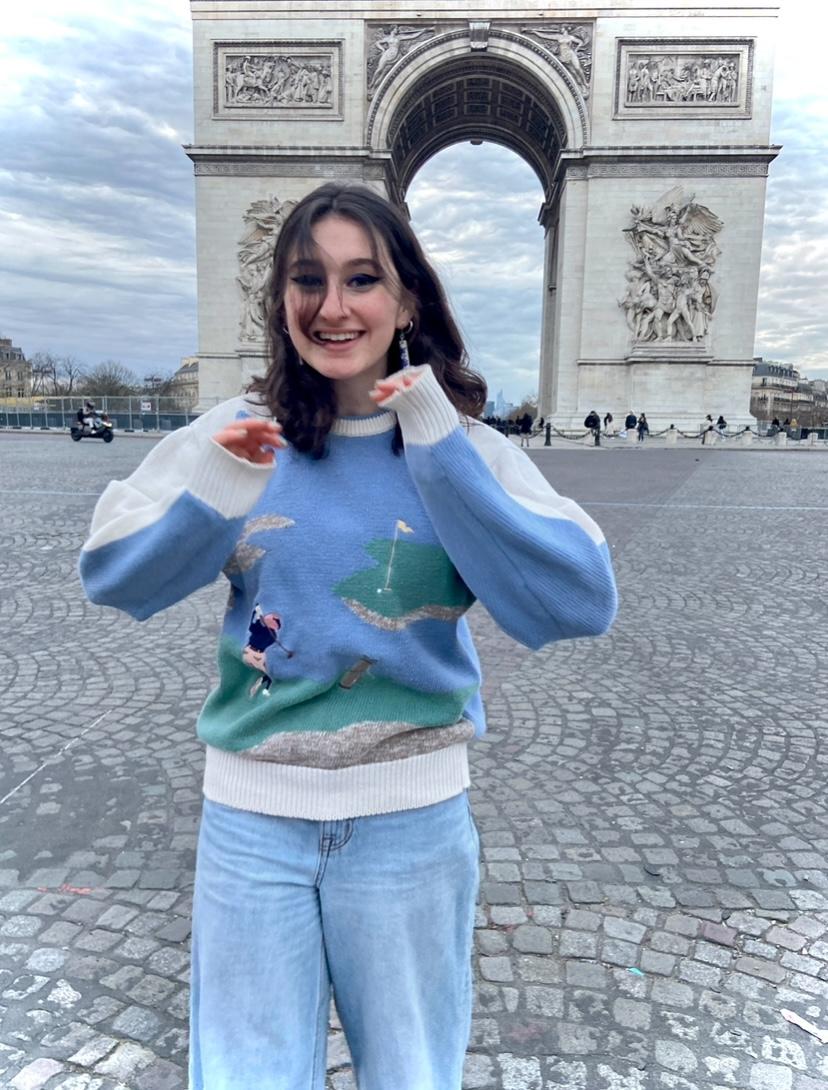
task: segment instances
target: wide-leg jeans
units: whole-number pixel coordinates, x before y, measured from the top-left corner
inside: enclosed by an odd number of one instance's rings
[[[199,838],[194,907],[191,993],[190,1090],[324,1090],[328,1017],[332,990],[351,1054],[359,1090],[460,1090],[472,1008],[471,951],[478,880],[479,840],[465,792],[441,803],[407,811],[335,821],[315,821],[260,815],[205,801]]]

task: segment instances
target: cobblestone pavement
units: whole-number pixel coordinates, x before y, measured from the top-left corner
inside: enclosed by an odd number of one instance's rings
[[[575,496],[599,520],[614,550],[623,607],[615,628],[602,640],[568,642],[531,654],[497,632],[481,610],[472,617],[486,671],[490,731],[473,751],[473,801],[483,843],[483,885],[476,932],[477,1002],[464,1086],[470,1090],[826,1090],[828,1053],[806,1032],[781,1018],[783,1008],[828,1027],[828,837],[826,783],[826,604],[821,578],[828,512],[825,454],[577,448],[532,451],[534,460],[562,492]],[[151,439],[73,445],[64,436],[0,435],[0,1087],[25,1090],[183,1090],[185,1064],[189,908],[202,760],[191,725],[210,682],[223,593],[214,587],[142,625],[83,601],[74,568],[95,499],[110,476],[124,476],[151,446]],[[329,1059],[329,1090],[353,1088],[345,1044],[334,1022]]]

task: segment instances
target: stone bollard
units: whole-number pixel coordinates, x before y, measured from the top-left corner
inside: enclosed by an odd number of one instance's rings
[[[819,435],[817,431],[810,431],[808,437],[808,442],[810,446],[816,446],[819,440]]]
[[[584,436],[582,441],[583,445],[588,446],[594,446],[594,437],[591,431]]]
[[[775,445],[778,447],[786,447],[788,442],[788,437],[785,431],[779,431],[775,437]]]
[[[665,444],[668,446],[677,446],[678,432],[673,426],[667,432],[665,438]]]
[[[755,438],[753,432],[749,430],[744,430],[741,435],[740,439],[743,446],[751,446],[753,443]]]

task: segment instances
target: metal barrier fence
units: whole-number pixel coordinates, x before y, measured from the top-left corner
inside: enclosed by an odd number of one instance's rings
[[[131,397],[105,397],[95,400],[95,407],[100,412],[106,413],[117,430],[128,432],[166,432],[185,426],[201,414],[184,406],[175,398],[135,396]],[[77,418],[77,413],[86,399],[82,397],[48,397],[25,399],[0,399],[0,429],[66,430]],[[199,407],[201,411],[213,405],[202,402]],[[212,399],[216,405],[220,399]]]

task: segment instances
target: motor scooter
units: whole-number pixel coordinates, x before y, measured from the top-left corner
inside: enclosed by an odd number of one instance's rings
[[[96,415],[91,417],[85,417],[82,423],[76,420],[70,427],[71,440],[78,442],[83,438],[101,438],[106,444],[114,439],[114,427],[110,421]]]

